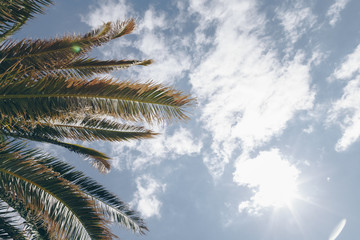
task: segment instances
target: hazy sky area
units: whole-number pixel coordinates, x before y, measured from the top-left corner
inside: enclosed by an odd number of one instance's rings
[[[99,142],[86,144],[111,155],[113,168],[109,174],[101,175],[77,155],[52,145],[36,145],[75,165],[107,187],[138,210],[147,222],[150,232],[144,237],[114,226],[114,231],[121,239],[164,240],[204,239],[209,240],[285,240],[360,239],[360,108],[360,0],[213,0],[154,1],[136,0],[55,0],[55,5],[47,9],[45,15],[39,15],[28,23],[14,38],[46,38],[89,31],[105,22],[135,18],[138,25],[134,33],[95,50],[92,54],[102,59],[154,59],[155,63],[147,67],[138,66],[112,74],[120,80],[151,80],[175,87],[197,98],[197,105],[189,109],[191,120],[152,127],[163,134],[154,139],[116,143]]]

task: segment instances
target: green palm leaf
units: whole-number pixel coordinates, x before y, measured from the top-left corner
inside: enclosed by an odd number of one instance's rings
[[[102,218],[92,206],[94,205],[93,201],[81,192],[81,190],[75,185],[61,177],[51,169],[40,163],[43,161],[51,161],[56,163],[59,160],[42,155],[38,152],[33,150],[23,150],[23,146],[17,143],[9,143],[4,140],[1,144],[0,159],[0,187],[13,195],[13,198],[21,198],[24,204],[28,204],[29,208],[35,210],[41,210],[44,217],[49,223],[56,223],[54,227],[50,225],[49,229],[56,229],[60,231],[54,231],[65,234],[67,239],[110,239],[112,236]]]

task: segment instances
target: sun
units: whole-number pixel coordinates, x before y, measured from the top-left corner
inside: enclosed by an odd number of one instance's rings
[[[252,191],[253,195],[250,200],[243,203],[239,206],[240,211],[246,208],[249,209],[258,210],[267,207],[272,207],[277,208],[286,207],[291,208],[292,204],[295,199],[301,199],[298,186],[299,186],[299,182],[298,178],[300,173],[296,166],[283,156],[280,153],[278,149],[271,149],[273,150],[260,152],[257,157],[250,159],[239,161],[237,165],[237,170],[233,179],[241,185],[249,187]]]
[[[265,207],[268,206],[272,206],[278,208],[291,205],[294,199],[295,199],[299,196],[297,179],[295,178],[293,174],[290,174],[284,170],[278,169],[277,174],[272,177],[274,178],[268,178],[262,182],[259,186],[258,191],[255,195],[255,201],[260,205]]]

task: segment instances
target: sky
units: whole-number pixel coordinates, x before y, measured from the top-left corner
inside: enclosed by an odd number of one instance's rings
[[[58,147],[37,144],[39,147],[73,164],[101,183],[141,213],[150,230],[145,236],[134,235],[130,231],[114,226],[113,231],[122,239],[152,240],[181,239],[233,240],[344,239],[358,239],[360,234],[360,191],[358,187],[360,180],[360,26],[360,0],[192,0],[174,1],[116,0],[55,0],[55,4],[29,23],[13,37],[47,38],[76,33],[84,33],[106,22],[134,18],[138,27],[133,33],[94,50],[91,55],[103,59],[153,59],[155,63],[146,67],[137,66],[111,74],[120,80],[153,81],[171,86],[190,94],[197,99],[196,105],[188,109],[191,120],[150,127],[163,134],[153,139],[115,143],[97,142],[84,144],[105,152],[112,157],[112,171],[106,175],[101,175],[78,156]]]

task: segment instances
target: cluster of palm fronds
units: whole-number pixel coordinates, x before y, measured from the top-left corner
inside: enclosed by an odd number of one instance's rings
[[[96,140],[117,141],[148,138],[154,136],[154,132],[134,123],[145,122],[149,123],[177,119],[186,119],[184,109],[192,100],[187,96],[170,88],[151,83],[122,82],[109,78],[98,78],[97,74],[137,65],[150,65],[152,60],[118,60],[102,61],[86,56],[91,49],[130,33],[135,27],[134,20],[105,24],[100,28],[84,35],[69,36],[47,40],[25,40],[17,41],[8,38],[36,13],[41,13],[43,7],[51,4],[51,0],[9,0],[0,2],[0,171],[0,239],[110,239],[114,237],[108,227],[109,223],[116,222],[139,233],[144,233],[147,229],[142,219],[116,196],[94,181],[64,162],[26,146],[26,140],[42,142],[59,145],[93,160],[93,165],[103,173],[110,169],[109,157],[96,150],[64,141],[67,139],[92,141]]]

